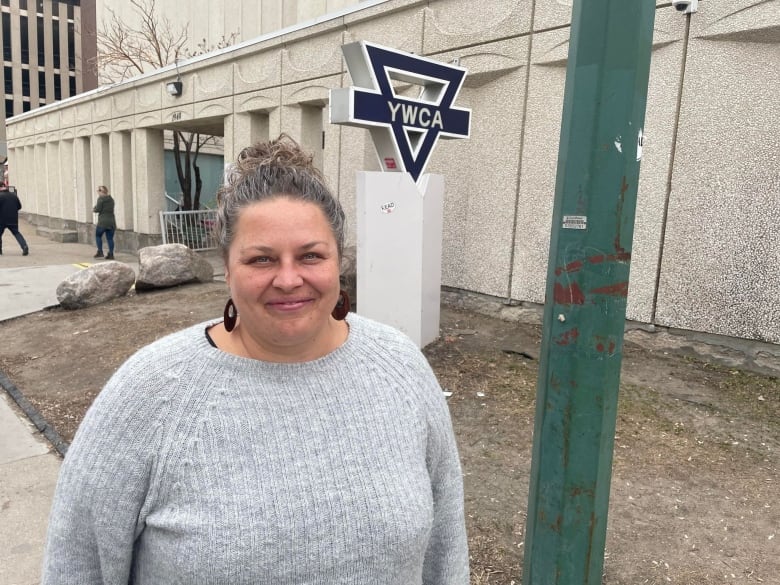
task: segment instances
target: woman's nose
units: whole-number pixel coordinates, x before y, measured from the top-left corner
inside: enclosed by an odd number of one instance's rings
[[[276,272],[273,283],[274,286],[283,290],[288,290],[293,289],[299,286],[303,283],[303,279],[298,268],[297,262],[283,260],[279,263],[277,272]]]

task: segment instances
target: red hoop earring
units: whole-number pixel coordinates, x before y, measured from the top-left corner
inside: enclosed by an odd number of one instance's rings
[[[332,312],[333,318],[340,321],[345,319],[347,315],[351,308],[351,304],[349,296],[346,291],[340,289],[339,298],[335,307]]]
[[[223,324],[227,332],[231,332],[235,327],[237,322],[238,314],[237,310],[231,298],[229,298],[225,306],[224,313],[224,319]]]

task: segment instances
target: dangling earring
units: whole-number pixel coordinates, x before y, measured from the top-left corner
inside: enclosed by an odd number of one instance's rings
[[[346,291],[340,289],[339,298],[335,307],[332,313],[333,318],[337,320],[344,320],[351,308],[350,299]]]
[[[237,310],[231,298],[229,298],[225,306],[224,313],[224,319],[223,324],[227,332],[231,332],[235,328],[238,316]]]

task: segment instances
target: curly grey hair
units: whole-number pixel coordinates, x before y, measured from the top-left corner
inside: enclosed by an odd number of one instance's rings
[[[253,145],[242,150],[236,161],[226,173],[225,181],[218,193],[218,209],[215,229],[218,243],[223,256],[227,260],[229,249],[235,234],[234,230],[242,209],[248,205],[282,196],[315,204],[323,211],[336,240],[339,258],[342,258],[345,236],[345,215],[340,204],[328,188],[321,173],[312,164],[313,157],[303,151],[299,145],[286,134],[281,134],[278,139]]]

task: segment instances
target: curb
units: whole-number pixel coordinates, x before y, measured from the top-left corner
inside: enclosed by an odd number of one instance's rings
[[[52,445],[62,458],[68,451],[69,444],[62,439],[52,426],[48,423],[31,403],[26,399],[22,393],[11,381],[4,372],[0,371],[0,384],[12,398],[17,405]]]

